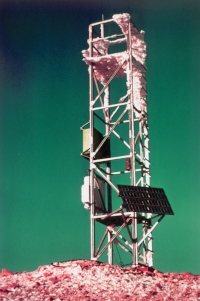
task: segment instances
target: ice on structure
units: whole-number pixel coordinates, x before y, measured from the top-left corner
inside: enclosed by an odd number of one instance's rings
[[[131,21],[131,31],[132,49],[133,55],[137,61],[138,60],[141,64],[145,64],[146,56],[146,44],[144,41],[144,31],[139,31]],[[118,24],[124,34],[128,35],[128,23],[130,20],[130,15],[126,13],[122,14],[118,14],[114,15],[113,16],[114,21]]]
[[[146,118],[144,112],[142,115],[141,111],[146,111],[147,102],[146,101],[147,92],[146,91],[146,81],[145,76],[147,71],[145,66],[146,54],[146,44],[144,40],[144,31],[139,31],[131,21],[131,34],[132,56],[132,74],[126,72],[129,72],[127,67],[128,53],[127,51],[120,52],[112,54],[108,54],[109,47],[114,44],[127,41],[128,30],[130,18],[130,14],[124,13],[122,14],[117,14],[113,15],[113,20],[118,24],[122,31],[125,35],[125,38],[110,40],[102,38],[97,38],[93,39],[94,43],[93,44],[93,55],[91,58],[89,55],[89,50],[83,50],[82,53],[84,57],[84,61],[89,65],[93,64],[93,69],[97,80],[98,80],[105,86],[108,81],[118,67],[123,64],[122,68],[119,71],[114,77],[120,77],[127,76],[127,84],[128,94],[132,93],[131,92],[132,86],[132,80],[133,82],[134,105],[136,109],[135,114],[137,118]],[[122,97],[119,101],[122,102]]]

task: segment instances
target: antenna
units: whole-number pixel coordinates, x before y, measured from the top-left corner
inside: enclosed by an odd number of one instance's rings
[[[108,248],[108,262],[113,265],[113,243],[118,245],[125,251],[132,255],[132,267],[144,266],[153,268],[153,255],[152,232],[166,215],[174,215],[163,189],[150,187],[150,171],[148,125],[146,81],[146,69],[145,65],[146,55],[146,44],[144,40],[144,31],[139,31],[131,20],[130,14],[115,14],[110,20],[105,20],[102,14],[102,21],[89,25],[89,49],[82,51],[85,63],[89,66],[90,100],[89,109],[90,115],[89,120],[81,129],[83,133],[83,151],[81,155],[89,161],[89,176],[85,177],[82,189],[82,201],[86,209],[90,210],[91,244],[91,260],[97,260]],[[119,95],[118,99],[112,98],[110,94],[110,83],[116,81],[120,76],[126,79],[125,85],[126,91],[125,95]],[[97,248],[95,244],[95,223],[102,223],[105,227],[105,232]],[[110,26],[113,22],[119,26],[122,34],[115,34],[105,37],[104,26]],[[109,46],[126,43],[126,51],[109,54]],[[116,210],[112,210],[115,195],[122,198],[122,205]],[[123,237],[121,232],[124,228],[128,231],[129,241]],[[138,224],[142,224],[142,234],[138,235]],[[119,178],[126,185],[116,184]],[[117,137],[117,143],[113,143],[112,136]],[[99,26],[101,35],[97,32]],[[122,151],[119,156],[118,150]],[[104,242],[107,236],[107,243]]]

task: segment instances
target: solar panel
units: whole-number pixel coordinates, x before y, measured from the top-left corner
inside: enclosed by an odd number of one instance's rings
[[[152,213],[166,215],[174,215],[174,214],[170,205],[163,189],[161,188],[144,187],[124,185],[117,185],[119,190],[119,192],[118,196],[122,198],[124,207],[127,211],[128,212],[137,212]]]

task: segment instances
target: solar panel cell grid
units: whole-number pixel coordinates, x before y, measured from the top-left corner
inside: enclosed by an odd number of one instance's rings
[[[144,212],[149,213],[168,214],[172,215],[174,214],[168,201],[163,189],[161,188],[144,187],[123,185],[118,185],[119,192],[119,196],[121,196],[125,207],[127,211]]]

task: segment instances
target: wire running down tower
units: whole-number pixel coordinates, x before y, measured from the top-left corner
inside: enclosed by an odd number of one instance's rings
[[[89,92],[90,96],[89,109],[90,115],[88,123],[81,127],[83,134],[83,151],[81,155],[90,161],[89,177],[85,177],[82,189],[82,200],[85,208],[90,210],[91,236],[91,260],[97,260],[108,248],[108,263],[113,264],[112,242],[117,242],[124,250],[131,253],[134,268],[140,265],[153,267],[153,259],[152,232],[166,214],[174,214],[163,191],[150,187],[150,173],[148,125],[146,81],[146,68],[145,64],[146,54],[146,45],[144,39],[144,31],[139,31],[131,20],[129,14],[116,14],[111,19],[94,23],[89,25],[89,49],[82,51],[85,63],[89,66]],[[111,100],[110,93],[110,87],[117,78],[125,78],[123,90],[127,92],[123,95],[119,95],[118,99]],[[106,231],[97,249],[95,249],[95,222],[100,222],[106,226]],[[123,203],[119,208],[113,211],[116,194],[122,197]],[[138,241],[137,228],[138,224],[142,224],[142,238]],[[126,227],[130,240],[126,240],[120,233]],[[112,49],[125,45],[124,51],[112,53]],[[118,185],[117,176],[126,185]],[[114,24],[118,33],[111,33]],[[104,247],[102,246],[107,235],[108,241]],[[153,225],[154,218],[159,218]],[[144,252],[139,252],[142,245]],[[121,149],[121,143],[126,147]],[[109,34],[105,36],[104,30]],[[122,154],[117,153],[122,150]],[[127,179],[130,174],[130,180]]]

